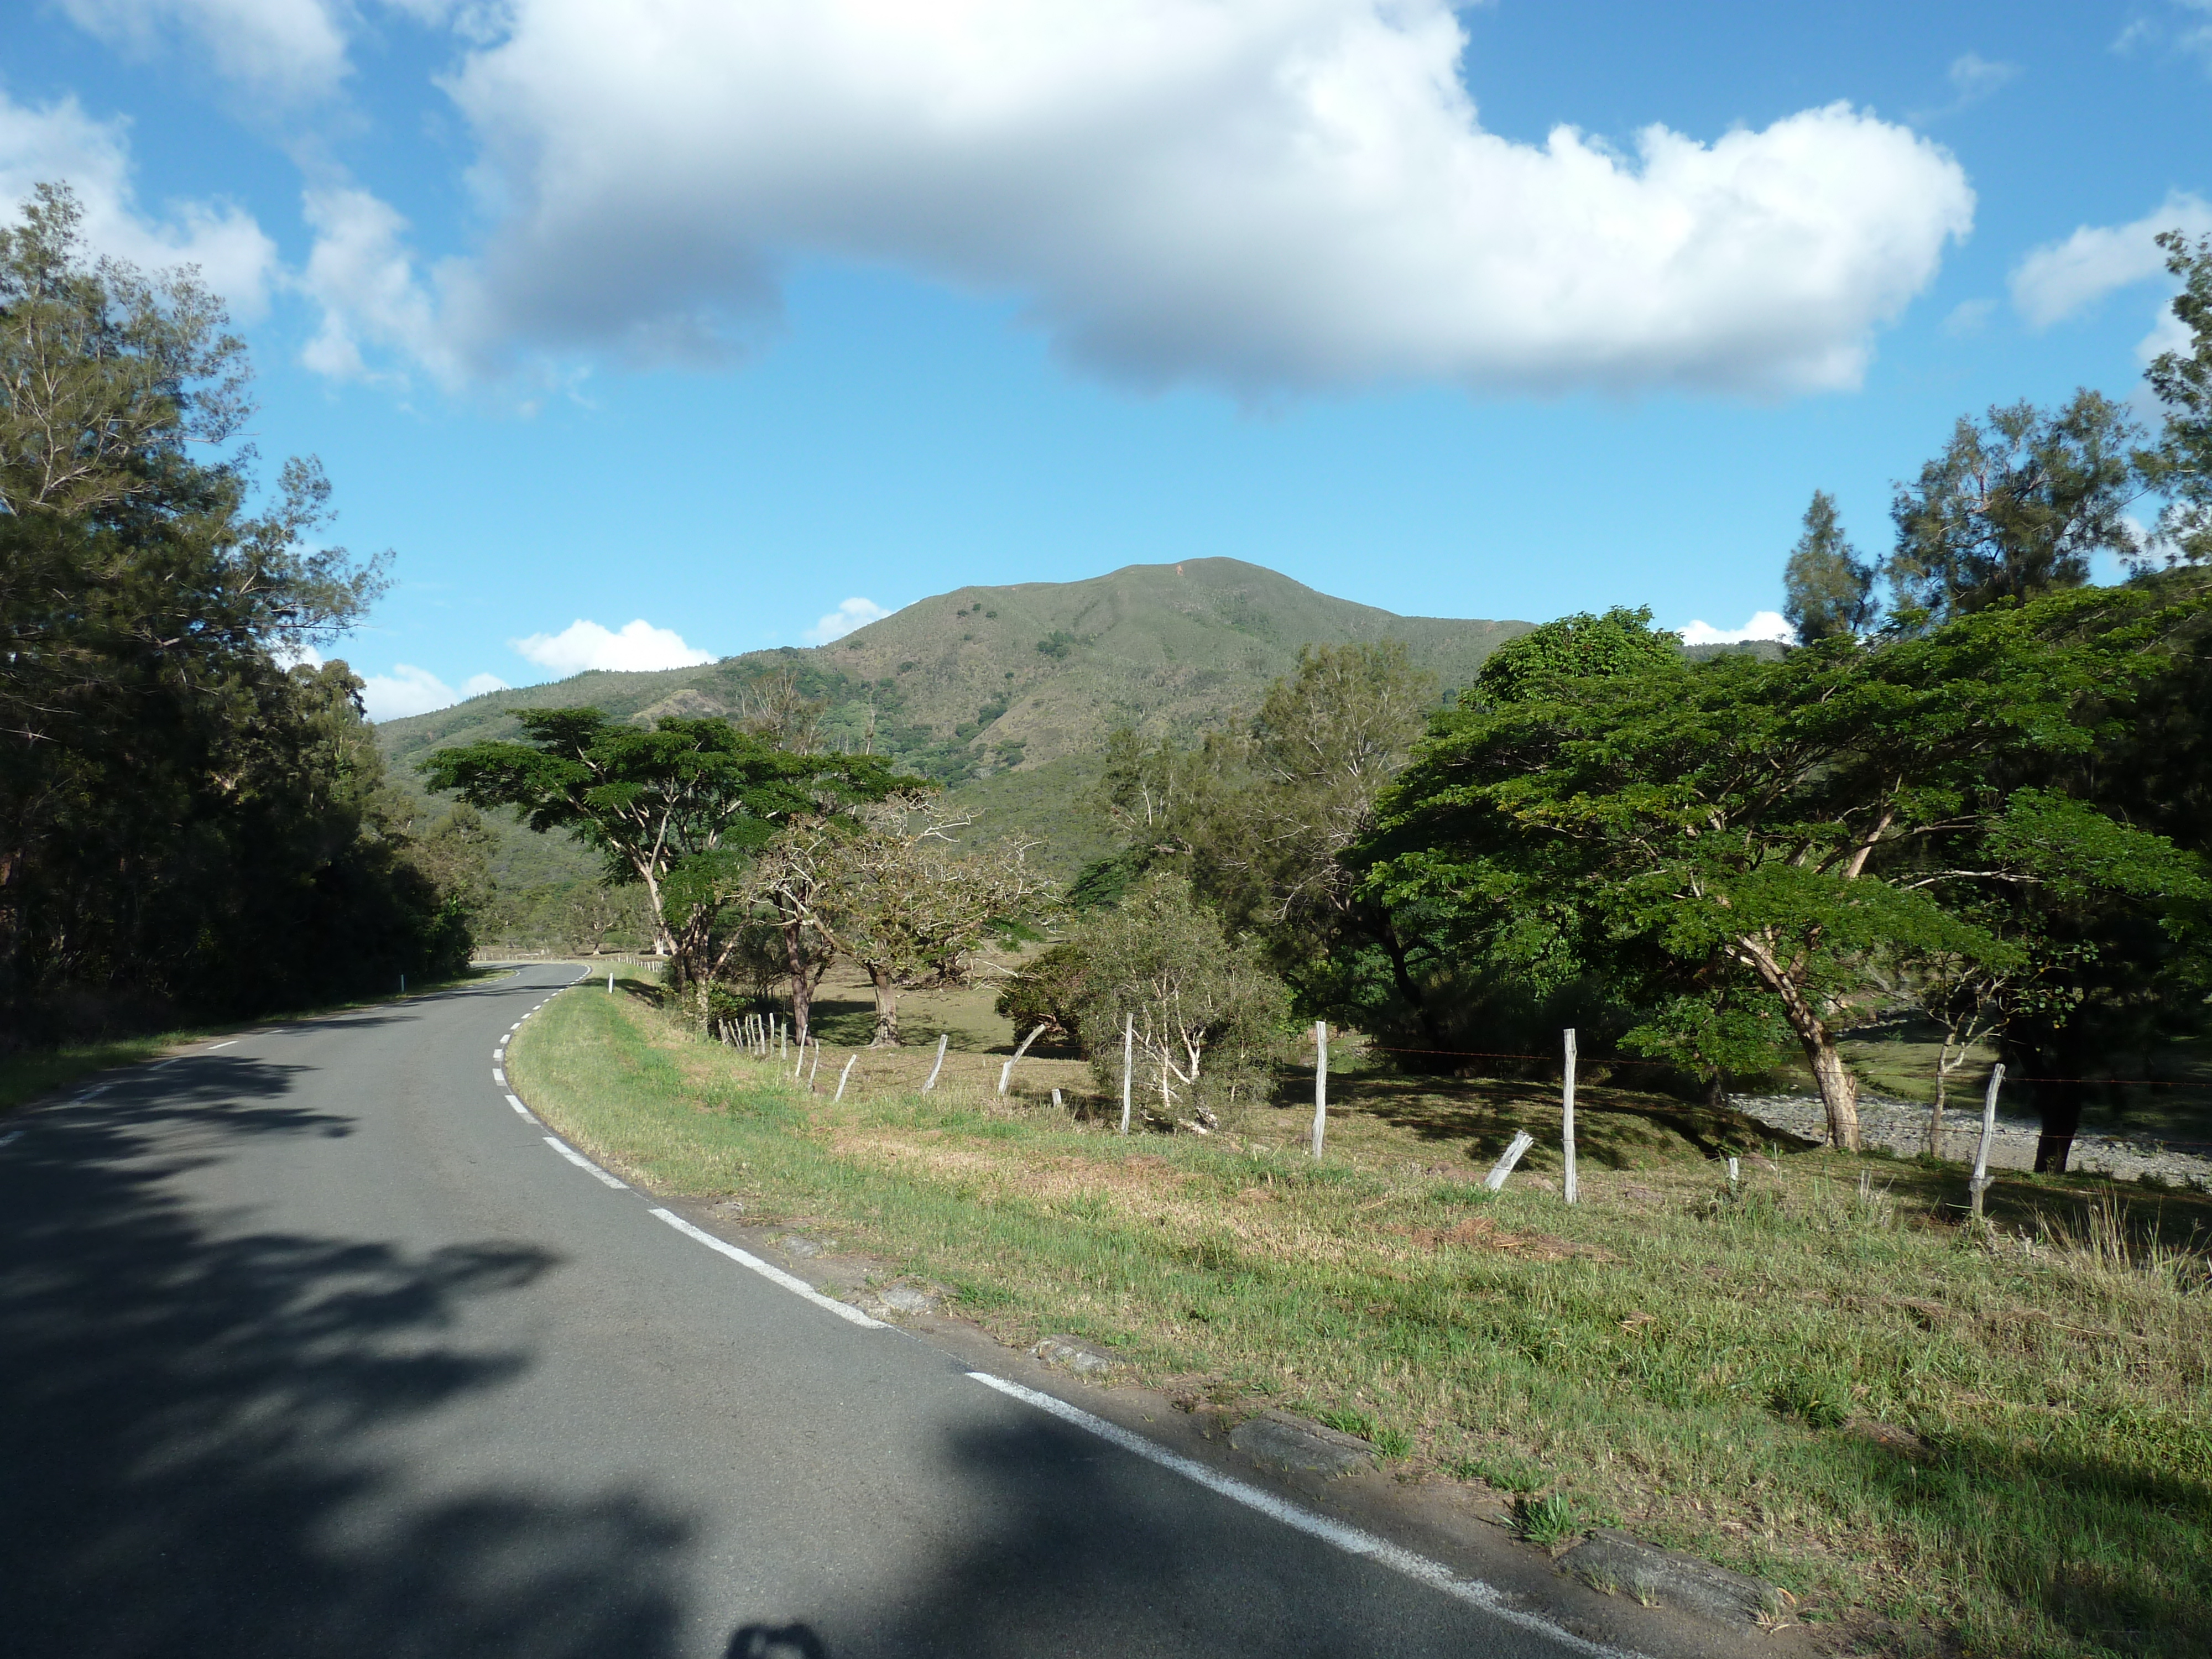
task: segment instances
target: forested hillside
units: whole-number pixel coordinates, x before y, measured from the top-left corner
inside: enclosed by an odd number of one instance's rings
[[[793,702],[821,704],[816,739],[831,749],[869,750],[947,788],[947,807],[976,813],[993,830],[1036,839],[1040,860],[1066,877],[1113,843],[1088,803],[1109,732],[1126,726],[1149,739],[1189,740],[1249,712],[1270,683],[1295,665],[1301,646],[1396,640],[1443,690],[1468,684],[1491,651],[1529,626],[1519,622],[1409,617],[1328,596],[1255,564],[1220,558],[1127,567],[1088,581],[966,587],[919,601],[825,647],[755,652],[709,665],[654,673],[589,672],[550,685],[503,690],[376,728],[394,773],[415,788],[416,765],[436,746],[514,736],[519,708],[590,706],[641,724],[665,715],[782,716]],[[492,854],[494,873],[511,896],[534,891],[540,904],[599,866],[570,841],[513,834],[511,820],[495,814],[501,841]]]

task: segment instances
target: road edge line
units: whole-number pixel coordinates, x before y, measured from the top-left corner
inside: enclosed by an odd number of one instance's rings
[[[684,1234],[785,1289],[857,1326],[875,1329],[894,1328],[884,1322],[875,1319],[853,1305],[828,1297],[804,1280],[693,1224],[665,1208],[653,1207],[649,1213]]]
[[[1362,1529],[1333,1519],[1170,1450],[1144,1437],[1054,1396],[982,1370],[968,1370],[966,1376],[995,1391],[1032,1406],[1267,1517],[1354,1555],[1372,1560],[1530,1632],[1567,1645],[1593,1659],[1638,1659],[1631,1650],[1591,1642],[1539,1615],[1510,1606],[1500,1591],[1483,1580],[1462,1576],[1443,1564]]]

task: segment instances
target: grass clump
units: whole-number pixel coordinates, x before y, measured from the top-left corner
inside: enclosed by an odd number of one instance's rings
[[[1143,1380],[1231,1402],[1328,1401],[1328,1422],[1366,1437],[1406,1475],[1475,1479],[1521,1498],[1528,1523],[1586,1528],[1604,1514],[1646,1538],[1760,1575],[1798,1598],[1797,1618],[1842,1622],[1862,1649],[1950,1649],[2029,1659],[2089,1659],[2112,1652],[2197,1659],[2212,1650],[2212,1200],[2177,1191],[2122,1203],[2107,1182],[2000,1175],[1979,1234],[1960,1226],[1963,1170],[1811,1150],[1741,1151],[1740,1181],[1717,1194],[1714,1158],[1768,1139],[1728,1113],[1589,1085],[1578,1100],[1582,1202],[1562,1204],[1540,1142],[1504,1192],[1480,1194],[1479,1174],[1519,1127],[1557,1139],[1557,1095],[1538,1085],[1345,1073],[1333,1078],[1328,1160],[1317,1168],[1302,1149],[1310,1111],[1255,1109],[1237,1134],[1119,1137],[1079,1061],[1025,1060],[1011,1099],[994,1094],[1001,1055],[955,1048],[935,1094],[915,1093],[933,1054],[863,1050],[842,1103],[688,1034],[635,987],[633,996],[561,996],[518,1035],[508,1067],[531,1103],[585,1149],[653,1189],[743,1199],[748,1219],[831,1233],[904,1273],[951,1287],[962,1308],[1010,1344],[1061,1332],[1113,1347]]]
[[[1510,1506],[1511,1526],[1515,1535],[1530,1543],[1554,1551],[1581,1538],[1589,1528],[1589,1520],[1570,1496],[1556,1492],[1539,1497],[1518,1497]]]

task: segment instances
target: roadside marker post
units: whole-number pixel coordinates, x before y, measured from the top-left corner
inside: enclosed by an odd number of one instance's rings
[[[1315,1109],[1311,1133],[1311,1154],[1317,1162],[1322,1158],[1327,1115],[1328,1028],[1325,1021],[1316,1021],[1314,1029],[1316,1045],[1316,1064],[1315,1076]]]
[[[841,1103],[848,1077],[858,1057],[856,1054],[848,1057],[843,1069],[841,1073],[833,1103]]]
[[[944,1061],[949,1041],[949,1032],[940,1035],[935,1061],[931,1073],[922,1086],[922,1092],[933,1091]]]
[[[1577,1201],[1575,1109],[1577,1059],[1577,1031],[1570,1027],[1564,1033],[1564,1072],[1562,1111],[1563,1177],[1562,1188],[1565,1203],[1571,1206]]]
[[[1982,1125],[1970,1187],[1972,1218],[1978,1222],[1983,1219],[1985,1192],[1992,1183],[1988,1173],[1988,1158],[1993,1136],[1999,1092],[2006,1071],[2002,1061],[1994,1066],[1986,1089]]]

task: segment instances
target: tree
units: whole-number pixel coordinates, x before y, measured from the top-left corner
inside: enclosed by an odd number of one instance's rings
[[[865,833],[827,848],[812,920],[830,945],[868,972],[877,1007],[872,1046],[898,1044],[896,1010],[900,987],[917,975],[975,948],[994,921],[1014,919],[1043,896],[1053,884],[1027,865],[1024,847],[1011,842],[975,852],[963,848],[954,837],[968,821],[933,821],[919,814],[923,803],[912,798],[889,802]]]
[[[2162,351],[2149,365],[2145,377],[2166,411],[2156,444],[2136,456],[2147,486],[2166,499],[2158,523],[2158,537],[2179,560],[2200,563],[2212,558],[2212,236],[2201,237],[2193,248],[2180,232],[2172,230],[2156,239],[2167,255],[2166,270],[2183,280],[2183,289],[2172,302],[2173,313],[2190,335],[2189,349]]]
[[[2142,886],[2131,869],[2185,880],[2170,843],[2036,786],[2060,759],[2089,751],[2106,708],[2124,693],[2139,639],[2124,628],[2082,626],[2093,608],[2136,603],[2094,593],[1974,613],[1924,635],[1865,644],[1838,638],[1769,664],[1736,657],[1695,665],[1650,658],[1641,672],[1526,679],[1511,702],[1471,700],[1442,717],[1391,796],[1363,860],[1384,900],[1424,899],[1449,918],[1461,939],[1497,959],[1579,969],[1643,952],[1713,997],[1739,977],[1773,1001],[1816,1078],[1836,1145],[1857,1146],[1856,1083],[1837,1048],[1837,1030],[1871,988],[1881,956],[1949,954],[1999,964],[2027,948],[1975,914],[1987,891],[2051,884],[2062,871],[2116,897]]]
[[[1235,1106],[1264,1098],[1289,1013],[1285,990],[1247,945],[1225,939],[1218,921],[1194,902],[1187,876],[1172,869],[1153,872],[1132,888],[1118,907],[1096,915],[1075,929],[1069,944],[1085,964],[1077,1007],[1083,1042],[1102,1087],[1119,1088],[1125,1023],[1134,1022],[1133,1097],[1164,1122],[1212,1131]]]
[[[1784,574],[1784,613],[1802,643],[1863,631],[1873,620],[1874,566],[1862,559],[1843,533],[1832,497],[1816,489],[1804,516],[1803,530],[1787,562]]]
[[[514,806],[538,833],[562,830],[601,853],[611,883],[641,883],[647,893],[659,948],[672,958],[677,983],[704,985],[712,977],[712,931],[745,859],[787,826],[840,811],[915,783],[873,757],[796,753],[719,719],[663,718],[650,730],[612,721],[596,708],[516,710],[528,742],[492,740],[434,751],[421,769],[432,783],[477,807]],[[696,866],[681,908],[665,902],[670,873],[688,861]]]
[[[2135,535],[2124,514],[2136,489],[2129,445],[2141,434],[2120,406],[2086,388],[2055,414],[2025,403],[1991,409],[1983,424],[1961,416],[1942,455],[1925,465],[1914,485],[1898,487],[1892,510],[1899,537],[1887,570],[1899,604],[1943,621],[2008,599],[2018,602],[2087,582],[2092,556],[2100,551],[2126,556],[2136,552]]]
[[[381,588],[382,560],[357,561],[325,538],[330,488],[312,458],[286,463],[267,510],[250,513],[254,455],[233,442],[247,412],[246,357],[216,300],[188,273],[144,275],[118,261],[90,261],[79,240],[80,208],[65,186],[40,185],[15,228],[0,229],[0,1008],[12,1033],[53,1033],[76,1018],[135,1023],[340,995],[466,958],[470,882],[444,890],[363,726],[356,681],[342,665],[289,670],[281,664],[351,626]]]

